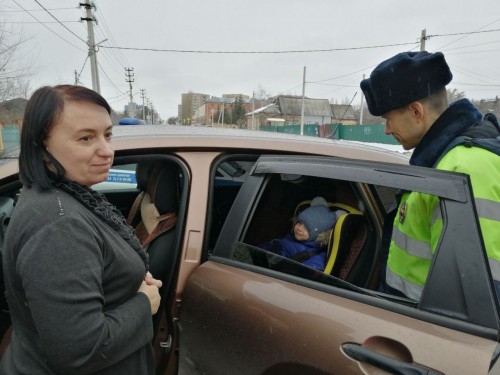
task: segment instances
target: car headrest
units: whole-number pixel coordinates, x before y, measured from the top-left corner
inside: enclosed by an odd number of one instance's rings
[[[179,193],[179,174],[178,167],[172,162],[164,160],[165,161],[143,162],[139,162],[136,169],[136,178],[138,188],[148,194],[150,202],[156,207],[160,215],[173,212],[177,212]]]
[[[150,174],[151,176],[151,171],[155,164],[155,162],[145,161],[140,161],[136,166],[136,174],[137,188],[142,191],[146,191],[147,190],[147,186],[149,179]]]

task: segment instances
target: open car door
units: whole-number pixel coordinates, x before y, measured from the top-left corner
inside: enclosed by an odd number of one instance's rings
[[[184,291],[180,314],[180,336],[179,369],[184,374],[269,374],[286,373],[323,374],[375,374],[381,372],[407,374],[486,374],[497,369],[499,327],[498,304],[484,247],[468,176],[426,168],[325,157],[285,156],[262,156],[241,188],[230,210],[213,252],[207,253],[204,263],[194,271]],[[355,270],[369,273],[368,279],[358,283],[360,279],[328,274],[259,248],[258,241],[251,238],[279,224],[272,216],[287,202],[293,207],[302,195],[329,194],[331,185],[336,187],[335,196],[339,201],[344,198],[367,219],[369,253]],[[439,196],[443,230],[421,299],[417,301],[386,295],[377,291],[380,268],[385,262],[381,239],[384,217],[382,192],[401,189]]]

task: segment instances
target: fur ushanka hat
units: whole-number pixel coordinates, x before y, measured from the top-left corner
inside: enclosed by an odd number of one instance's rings
[[[406,52],[400,53],[381,63],[374,69],[369,78],[362,81],[360,86],[364,93],[370,113],[375,116],[380,116],[392,110],[401,108],[415,101],[427,97],[445,87],[452,79],[452,74],[442,52],[431,53],[424,51],[418,52]]]
[[[327,207],[323,205],[315,205],[307,208],[300,212],[297,217],[297,221],[302,222],[308,231],[310,240],[316,240],[319,234],[325,231],[332,229],[336,222],[337,218],[336,213],[332,211]]]

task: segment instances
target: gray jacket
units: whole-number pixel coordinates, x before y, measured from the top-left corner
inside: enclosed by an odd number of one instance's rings
[[[150,302],[145,295],[137,292],[144,278],[145,266],[138,254],[107,224],[68,194],[58,189],[42,192],[35,188],[29,189],[24,188],[21,194],[8,228],[3,250],[3,263],[8,300],[14,329],[11,342],[0,363],[0,374],[154,374],[154,361],[151,343],[153,333]]]

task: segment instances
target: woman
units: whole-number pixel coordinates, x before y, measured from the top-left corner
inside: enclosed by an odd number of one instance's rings
[[[160,300],[159,292],[160,282],[147,273],[148,263],[146,254],[120,212],[90,186],[106,180],[113,161],[114,151],[111,143],[112,129],[109,104],[98,93],[80,86],[62,85],[37,89],[28,102],[24,116],[19,160],[20,176],[23,187],[7,232],[3,253],[6,287],[13,327],[11,342],[0,363],[0,374],[154,374],[154,360],[151,344],[153,333],[151,316],[157,312]]]

